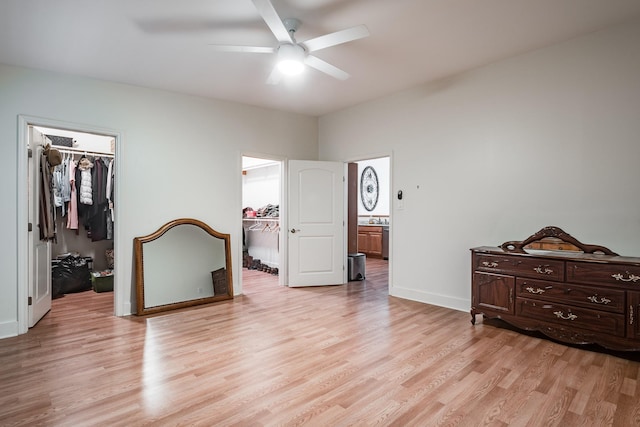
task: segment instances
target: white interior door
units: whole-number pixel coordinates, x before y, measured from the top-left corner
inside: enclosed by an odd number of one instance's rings
[[[44,242],[39,239],[39,217],[38,213],[40,193],[40,159],[45,136],[30,126],[29,131],[29,147],[32,151],[32,155],[28,160],[28,192],[28,206],[29,224],[31,224],[31,230],[28,237],[28,248],[29,252],[28,271],[29,302],[28,309],[28,328],[33,327],[51,308],[51,246],[49,241]]]
[[[288,219],[288,270],[289,286],[309,286],[344,284],[345,247],[344,240],[344,167],[343,163],[312,161],[289,160],[288,177],[289,184],[288,199],[289,214]]]

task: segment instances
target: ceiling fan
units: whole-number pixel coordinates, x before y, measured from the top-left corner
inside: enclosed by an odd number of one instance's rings
[[[222,52],[263,53],[277,53],[278,61],[267,81],[268,84],[277,84],[284,75],[293,75],[301,73],[304,69],[305,64],[337,79],[344,80],[350,77],[348,73],[309,53],[329,47],[355,40],[369,36],[369,31],[365,25],[360,25],[301,42],[296,41],[295,34],[301,22],[294,18],[281,19],[275,9],[270,0],[252,0],[259,13],[278,41],[278,46],[274,47],[241,46],[233,45],[211,45],[214,50]]]

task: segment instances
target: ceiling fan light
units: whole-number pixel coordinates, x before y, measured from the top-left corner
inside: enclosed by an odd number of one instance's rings
[[[291,76],[292,75],[297,75],[302,73],[304,69],[304,50],[300,45],[284,44],[278,48],[278,60],[277,67],[283,74]]]
[[[283,74],[291,76],[298,75],[302,73],[304,69],[304,64],[296,60],[283,60],[278,63],[278,68]]]

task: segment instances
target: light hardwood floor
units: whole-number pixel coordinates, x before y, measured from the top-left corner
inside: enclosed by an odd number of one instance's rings
[[[150,317],[112,317],[111,294],[75,293],[54,301],[53,310],[26,335],[0,340],[0,425],[123,426],[156,425],[252,426],[293,425],[328,426],[364,425],[423,426],[438,425],[489,426],[625,426],[640,425],[640,363],[631,358],[578,349],[520,333],[486,322],[471,326],[469,314],[387,296],[386,262],[367,260],[367,280],[340,286],[290,289],[278,286],[276,276],[245,270],[245,294],[231,301]],[[416,275],[418,282],[429,279]]]

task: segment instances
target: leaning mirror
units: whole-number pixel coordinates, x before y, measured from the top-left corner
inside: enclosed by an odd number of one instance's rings
[[[161,227],[155,232],[146,236],[134,238],[135,269],[137,298],[137,315],[145,315],[190,306],[209,303],[233,298],[230,247],[230,236],[216,231],[197,219],[184,218],[171,221]]]

